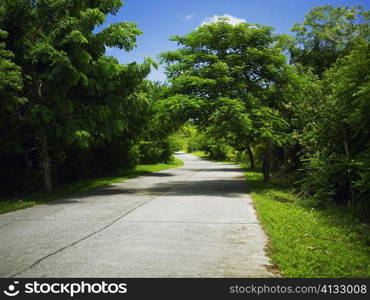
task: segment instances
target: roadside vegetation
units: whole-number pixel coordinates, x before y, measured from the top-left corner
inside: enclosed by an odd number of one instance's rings
[[[30,198],[3,203],[4,210],[28,206],[63,193],[63,189],[79,191],[84,182],[87,190],[96,185],[95,179],[111,174],[120,174],[122,169],[129,174],[153,168],[136,165],[169,163],[174,150],[168,137],[171,133],[156,116],[156,103],[165,89],[146,79],[152,68],[156,68],[158,64],[148,57],[142,63],[120,64],[117,59],[105,54],[106,47],[116,47],[128,52],[136,46],[136,37],[142,34],[134,22],[122,21],[104,28],[103,24],[107,15],[115,15],[122,5],[122,1],[47,1],[5,0],[0,2],[0,198],[10,198],[5,195],[34,195],[41,192],[41,200]]]
[[[261,25],[243,23],[235,25],[230,24],[226,17],[212,24],[201,26],[189,34],[171,38],[179,44],[178,50],[161,53],[162,60],[166,65],[170,86],[168,98],[159,100],[164,115],[171,116],[182,126],[177,135],[177,140],[186,139],[186,151],[205,151],[211,159],[227,159],[246,162],[252,169],[261,168],[265,182],[277,176],[284,180],[289,179],[300,196],[316,207],[332,204],[350,207],[349,211],[355,210],[365,220],[370,221],[370,114],[370,99],[369,12],[360,7],[341,7],[323,6],[312,9],[304,18],[303,22],[295,24],[292,28],[293,36],[275,34],[272,28]]]
[[[269,238],[270,242],[267,252],[271,258],[271,262],[278,267],[284,277],[366,277],[370,277],[370,227],[349,214],[347,208],[332,206],[320,209],[308,206],[298,197],[292,191],[288,185],[273,181],[266,183],[261,172],[251,172],[246,172],[247,184],[259,218]]]
[[[113,47],[130,52],[136,45],[138,36],[143,34],[134,22],[125,21],[104,26],[108,15],[113,18],[123,4],[120,0],[94,1],[72,0],[1,0],[0,6],[0,198],[13,199],[2,204],[3,212],[90,189],[97,186],[159,168],[170,162],[174,151],[183,149],[221,161],[241,162],[251,170],[262,170],[263,183],[259,173],[249,173],[250,188],[262,221],[271,238],[273,259],[287,276],[367,276],[370,258],[364,247],[369,243],[366,228],[370,223],[370,13],[360,6],[322,6],[314,8],[302,17],[302,22],[292,24],[292,34],[279,34],[272,28],[264,25],[244,23],[232,24],[226,16],[210,24],[201,25],[186,35],[170,37],[177,45],[177,49],[161,53],[159,57],[166,70],[167,81],[163,83],[147,81],[147,76],[158,63],[148,57],[141,63],[121,64],[117,59],[106,54],[106,49]],[[285,182],[288,186],[281,191],[273,182]],[[105,174],[119,174],[107,178]],[[6,197],[15,194],[24,196]]]

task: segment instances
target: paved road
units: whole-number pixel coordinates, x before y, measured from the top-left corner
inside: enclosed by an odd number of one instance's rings
[[[242,169],[234,165],[220,164],[200,159],[192,155],[181,153],[176,155],[186,163],[183,167],[159,172],[103,187],[87,194],[56,201],[26,209],[0,215],[0,277],[201,277],[273,277],[266,267],[268,260],[263,251],[266,244],[266,237],[257,219],[249,197],[246,193],[246,186]]]

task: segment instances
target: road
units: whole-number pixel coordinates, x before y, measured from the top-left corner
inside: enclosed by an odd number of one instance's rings
[[[235,165],[210,162],[189,154],[180,153],[176,156],[184,161],[184,166],[174,169],[166,170],[103,187],[88,193],[5,214],[0,215],[0,277],[274,277],[267,267],[268,261],[264,251],[267,239],[258,221],[250,198],[247,194],[243,170]]]

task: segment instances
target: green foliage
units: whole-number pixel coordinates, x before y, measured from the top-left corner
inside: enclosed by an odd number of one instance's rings
[[[171,39],[178,42],[180,49],[172,51],[161,53],[162,61],[167,64],[167,74],[171,82],[170,97],[162,101],[169,118],[180,124],[190,120],[207,134],[208,144],[201,150],[206,150],[214,157],[225,158],[228,152],[233,152],[231,148],[240,151],[250,148],[251,144],[262,143],[268,150],[266,156],[270,156],[272,144],[279,147],[292,142],[288,123],[278,109],[281,94],[286,83],[287,71],[286,58],[282,52],[282,38],[272,33],[272,28],[266,26],[243,23],[235,25],[230,24],[226,18],[218,22],[201,26],[187,35],[182,37],[176,36]],[[253,153],[248,151],[251,161]]]
[[[370,204],[369,128],[370,112],[369,85],[369,12],[360,7],[338,7],[325,6],[312,9],[306,16],[304,22],[293,26],[294,39],[283,35],[275,35],[269,27],[244,23],[233,25],[226,19],[200,27],[185,36],[176,36],[171,39],[179,44],[178,50],[161,53],[162,62],[166,63],[170,85],[166,95],[158,102],[158,115],[168,128],[178,129],[183,124],[189,121],[197,127],[194,133],[182,135],[182,147],[189,151],[205,151],[212,159],[249,159],[250,167],[255,168],[258,164],[263,170],[265,180],[269,180],[271,173],[297,178],[296,187],[304,197],[308,197],[319,206],[335,203],[363,207],[365,216]],[[292,59],[289,65],[286,60],[286,53]]]
[[[296,40],[299,46],[293,49],[292,54],[293,61],[312,67],[317,74],[321,74],[335,63],[337,59],[348,54],[353,47],[357,39],[369,38],[369,23],[370,18],[369,11],[364,10],[362,6],[346,7],[342,6],[334,7],[327,5],[314,8],[306,15],[303,23],[296,23],[292,29],[296,34]]]
[[[20,118],[24,107],[28,103],[28,99],[24,97],[21,92],[23,85],[21,69],[15,62],[15,57],[14,53],[6,49],[6,44],[4,41],[8,36],[8,32],[4,31],[0,29],[0,142],[1,146],[0,153],[0,165],[3,166],[3,159],[5,155],[8,157],[13,153],[18,155],[24,152],[24,148],[21,142],[21,136],[16,134],[19,127],[21,122]],[[12,164],[11,170],[6,170],[4,173],[0,171],[0,178],[3,178],[3,173],[5,178],[4,182],[9,183],[11,176],[20,177],[17,168],[17,164]],[[3,11],[0,11],[0,21],[2,17]]]
[[[121,66],[115,58],[105,56],[105,47],[117,47],[128,51],[136,47],[136,37],[142,33],[133,22],[124,22],[113,24],[97,33],[94,28],[103,24],[107,14],[115,14],[122,5],[121,1],[116,0],[102,1],[74,1],[64,0],[56,1],[40,0],[36,1],[14,0],[3,0],[0,5],[0,67],[1,71],[0,78],[1,113],[0,140],[2,146],[0,150],[0,175],[2,188],[21,189],[36,187],[43,181],[47,190],[52,189],[52,181],[61,182],[103,172],[108,169],[122,166],[131,167],[138,163],[139,154],[135,147],[141,139],[147,139],[144,133],[149,127],[151,100],[142,88],[145,78],[156,64],[149,57],[141,64],[133,63]]]
[[[184,125],[170,137],[173,139],[178,151],[180,150],[188,152],[193,152],[198,150],[202,150],[206,144],[206,140],[207,138],[205,134],[199,132],[195,126],[189,123]]]
[[[166,84],[154,83],[144,79],[157,64],[148,57],[141,63],[120,64],[116,58],[104,55],[106,47],[115,47],[128,51],[135,48],[137,36],[142,34],[134,22],[122,22],[102,28],[108,14],[116,14],[123,4],[118,0],[93,1],[47,0],[3,0],[0,4],[0,189],[5,190],[32,190],[44,183],[46,189],[51,190],[52,182],[63,183],[125,167],[132,168],[139,163],[168,162],[174,150],[205,151],[210,158],[248,162],[251,168],[261,167],[266,181],[275,176],[296,177],[296,190],[314,206],[324,207],[333,203],[350,205],[368,216],[370,204],[370,157],[369,12],[361,7],[316,7],[307,14],[303,22],[293,25],[294,37],[275,34],[269,26],[244,23],[232,25],[226,17],[214,23],[201,26],[186,35],[171,37],[179,46],[177,50],[165,52],[160,55],[169,80]]]
[[[307,195],[311,195],[318,199],[323,199],[356,205],[360,202],[369,203],[369,184],[366,177],[370,169],[369,158],[370,146],[368,137],[370,136],[369,93],[365,91],[369,90],[369,74],[370,66],[368,42],[358,41],[353,50],[346,56],[338,60],[331,69],[324,73],[322,82],[321,95],[310,103],[306,103],[306,107],[314,112],[314,116],[306,117],[300,113],[296,114],[302,121],[301,144],[305,152],[304,167],[306,174],[303,180],[303,192]]]
[[[139,144],[139,152],[140,154],[139,159],[141,163],[145,164],[149,164],[159,162],[169,162],[171,158],[173,151],[172,146],[169,140],[160,140],[162,141],[149,142],[145,141],[141,141]]]

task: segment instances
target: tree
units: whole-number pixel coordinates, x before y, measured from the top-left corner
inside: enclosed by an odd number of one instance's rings
[[[317,198],[344,204],[354,204],[367,201],[370,189],[368,181],[370,168],[369,151],[369,138],[370,133],[369,112],[369,71],[370,67],[369,52],[369,44],[365,41],[359,41],[350,54],[338,60],[331,69],[324,73],[322,85],[323,96],[316,103],[316,109],[315,118],[311,118],[304,127],[302,143],[307,157],[305,166],[307,174],[305,178],[303,187],[306,192]]]
[[[296,23],[291,30],[296,33],[295,37],[298,47],[292,49],[292,61],[312,68],[316,74],[321,74],[332,66],[338,58],[348,55],[355,44],[355,40],[359,38],[369,38],[369,28],[368,24],[370,17],[369,11],[364,10],[363,6],[355,6],[351,7],[343,6],[334,7],[327,5],[315,7],[307,14],[303,23]]]
[[[23,85],[20,67],[14,63],[14,55],[11,51],[7,50],[4,42],[0,42],[0,105],[2,109],[0,109],[0,142],[1,146],[0,153],[0,157],[4,154],[8,154],[12,152],[19,153],[23,151],[21,143],[18,136],[15,133],[20,124],[21,113],[23,106],[29,101],[25,98],[21,97],[21,90]],[[4,39],[8,36],[7,32],[0,29],[0,38]],[[9,174],[9,170],[4,171]]]
[[[303,195],[316,199],[318,203],[334,202],[344,204],[365,203],[369,191],[367,182],[369,177],[368,142],[369,131],[367,119],[368,101],[368,80],[369,66],[368,62],[369,24],[369,11],[365,11],[362,7],[336,7],[326,6],[315,8],[307,15],[303,24],[296,24],[293,29],[297,33],[296,38],[299,44],[292,54],[294,64],[291,68],[291,74],[282,109],[282,113],[287,115],[293,129],[298,146],[295,157],[301,162],[297,168],[302,169],[301,190]]]
[[[270,166],[269,160],[272,144],[280,144],[286,142],[288,138],[285,131],[287,124],[281,117],[278,110],[279,96],[284,86],[285,76],[286,59],[278,42],[280,37],[272,33],[272,28],[264,26],[244,23],[233,25],[225,18],[218,22],[201,26],[184,37],[174,36],[172,41],[177,41],[180,46],[178,50],[161,53],[162,61],[167,64],[167,74],[172,84],[171,90],[174,95],[166,100],[169,111],[180,112],[182,119],[191,119],[202,128],[214,127],[213,133],[237,140],[239,144],[244,146],[250,156],[251,165],[255,164],[250,146],[258,141],[265,144],[265,177],[268,181]]]
[[[14,62],[22,69],[23,85],[20,93],[28,102],[22,101],[22,108],[15,117],[17,124],[13,137],[25,129],[27,138],[22,141],[23,148],[38,149],[38,160],[41,166],[46,190],[51,191],[52,185],[50,155],[51,148],[61,142],[85,145],[89,139],[110,139],[124,129],[126,104],[129,97],[150,71],[151,61],[146,61],[143,65],[133,64],[121,67],[116,60],[104,58],[105,47],[116,47],[128,51],[136,45],[136,36],[142,33],[133,22],[123,22],[111,25],[96,34],[93,30],[95,26],[104,24],[106,14],[115,14],[122,5],[120,0],[97,1],[45,0],[32,1],[20,0],[4,0],[1,4],[0,27],[9,33],[6,42],[7,49],[14,53]]]

